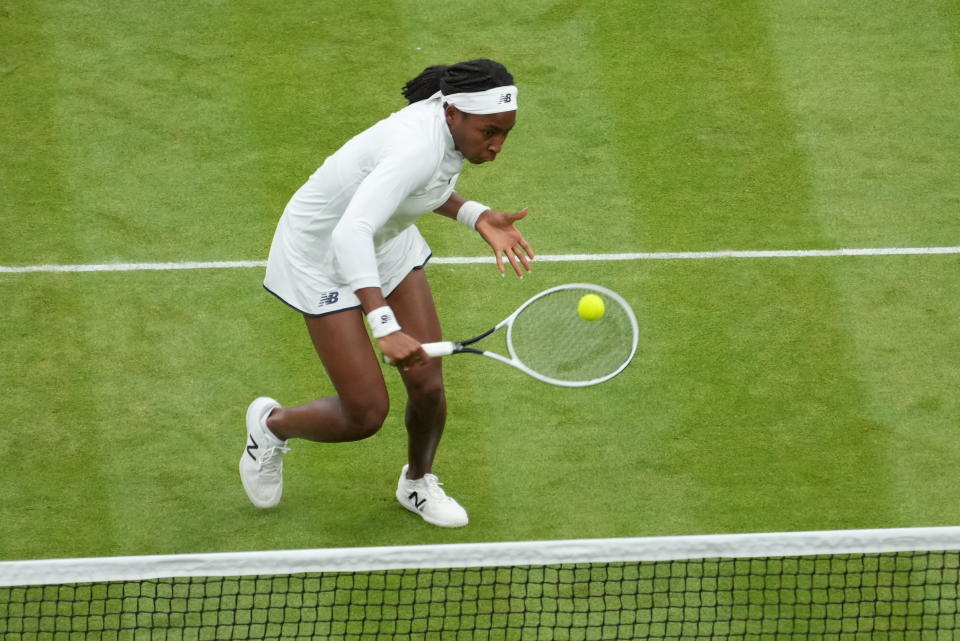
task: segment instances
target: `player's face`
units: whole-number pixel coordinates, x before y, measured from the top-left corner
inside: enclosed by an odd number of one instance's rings
[[[516,121],[516,111],[485,115],[464,113],[452,106],[447,106],[445,111],[446,119],[457,149],[470,162],[476,164],[493,161],[502,149],[505,140]]]

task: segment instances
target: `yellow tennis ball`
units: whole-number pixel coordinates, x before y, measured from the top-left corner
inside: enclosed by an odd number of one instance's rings
[[[578,303],[577,310],[580,317],[588,321],[596,321],[603,317],[605,310],[605,306],[603,300],[600,296],[591,293],[581,297]]]

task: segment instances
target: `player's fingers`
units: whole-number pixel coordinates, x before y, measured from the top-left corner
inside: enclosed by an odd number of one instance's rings
[[[515,272],[518,277],[523,278],[523,272],[520,266],[516,255],[512,249],[508,249],[505,253],[506,253],[508,259]]]
[[[417,350],[416,356],[418,364],[426,364],[430,360],[430,356],[426,352],[422,346]]]
[[[525,207],[518,212],[509,215],[513,222],[519,221],[527,216],[528,212],[528,208]]]
[[[404,371],[408,369],[411,363],[410,355],[407,355],[402,357],[396,356],[390,359],[389,363],[400,369]]]
[[[524,268],[527,272],[531,271],[531,264],[527,254],[520,251],[522,247],[519,243],[514,250],[514,254],[518,257]]]
[[[523,239],[518,234],[518,239],[514,242],[510,248],[511,254],[523,267],[526,271],[530,271],[531,268],[529,259],[526,253],[526,249],[524,246]]]
[[[529,244],[521,234],[518,243],[523,249],[526,255],[531,259],[535,259],[535,254]]]
[[[494,254],[495,256],[496,264],[497,268],[501,275],[501,276],[505,275],[505,271],[502,257],[501,253],[498,249]]]
[[[429,357],[421,347],[414,351],[401,362],[401,368],[403,371],[407,371],[412,367],[424,364],[428,361]]]

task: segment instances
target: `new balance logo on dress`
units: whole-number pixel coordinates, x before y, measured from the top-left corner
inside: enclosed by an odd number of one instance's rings
[[[497,104],[506,104],[512,102],[512,93],[505,93],[500,95]]]
[[[339,291],[332,291],[321,294],[319,301],[319,305],[322,306],[331,305],[337,303],[339,299]]]

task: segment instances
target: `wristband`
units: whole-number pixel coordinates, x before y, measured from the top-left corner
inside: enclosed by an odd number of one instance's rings
[[[481,214],[491,208],[476,201],[467,201],[459,208],[457,215],[457,221],[472,229],[476,229],[476,223]]]
[[[372,311],[367,314],[367,319],[372,331],[373,336],[378,339],[401,330],[401,328],[396,320],[392,310],[389,306],[383,306]]]

